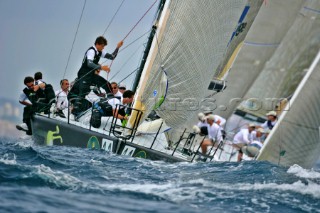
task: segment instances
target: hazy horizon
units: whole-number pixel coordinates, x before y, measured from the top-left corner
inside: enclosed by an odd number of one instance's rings
[[[2,30],[0,37],[1,45],[0,62],[2,66],[2,70],[0,76],[4,80],[1,85],[1,91],[0,96],[18,101],[19,95],[24,87],[23,80],[26,76],[33,76],[35,72],[41,71],[46,82],[52,84],[55,90],[59,89],[59,81],[63,78],[68,59],[84,3],[84,1],[73,0],[65,1],[33,0],[24,1],[12,0],[2,0],[0,3],[0,26]],[[65,77],[71,81],[74,80],[79,69],[85,52],[94,42],[97,36],[102,35],[122,1],[87,0],[81,23],[79,29],[74,45]],[[154,1],[142,0],[137,1],[125,1],[108,30],[105,36],[108,41],[108,45],[105,49],[109,52],[113,52],[117,43],[125,37],[125,36],[142,16]],[[115,73],[121,69],[121,71],[113,81],[120,81],[131,72],[137,68],[139,64],[147,37],[147,34],[144,37],[119,54],[112,66],[109,80]],[[149,30],[152,26],[158,4],[158,2],[124,42],[124,47]],[[124,82],[130,89],[134,75]],[[104,64],[110,65],[110,61]],[[102,59],[100,63],[106,61]]]

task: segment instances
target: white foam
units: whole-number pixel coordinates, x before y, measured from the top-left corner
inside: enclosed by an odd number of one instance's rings
[[[242,191],[259,190],[266,190],[285,191],[289,191],[294,192],[305,195],[312,195],[313,197],[320,198],[320,185],[309,181],[308,184],[303,183],[300,181],[298,181],[291,184],[286,184],[266,183],[242,184],[227,185],[223,184],[217,184],[213,186],[215,188],[229,190],[238,190]]]
[[[103,165],[103,162],[98,160],[96,160],[92,159],[88,162],[94,165]]]
[[[6,153],[6,155],[5,153],[1,159],[0,157],[0,162],[1,162],[8,165],[15,165],[17,164],[16,159],[16,155],[14,153],[10,154],[11,153]]]
[[[54,171],[49,167],[46,166],[42,164],[41,165],[37,165],[32,167],[36,168],[35,174],[42,178],[43,179],[55,184],[58,186],[70,187],[74,189],[75,189],[79,187],[85,187],[83,182],[82,182],[78,179],[70,175],[60,171]]]
[[[202,198],[208,201],[215,199],[215,198],[207,195],[208,193],[216,191],[213,189],[220,189],[228,191],[254,191],[269,190],[273,193],[293,192],[304,195],[310,195],[316,198],[320,198],[320,185],[311,181],[308,182],[308,184],[299,181],[292,183],[276,184],[278,183],[257,183],[251,184],[247,183],[231,184],[217,184],[217,182],[200,179],[196,180],[178,180],[171,182],[163,184],[149,184],[151,183],[143,184],[104,184],[99,186],[106,189],[125,191],[141,192],[142,193],[151,194],[168,199],[172,201],[177,202],[193,199],[197,196],[197,199]],[[265,203],[259,205],[264,208],[269,208],[269,206]],[[236,196],[236,193],[232,193],[235,195],[228,195],[229,197]],[[225,196],[222,192],[221,196]],[[214,194],[217,195],[217,192]]]
[[[15,145],[20,147],[23,148],[27,148],[31,147],[34,143],[32,139],[31,138],[21,141],[17,141],[19,142],[15,143]]]
[[[302,178],[315,179],[320,179],[320,173],[313,170],[314,169],[308,170],[303,168],[298,165],[294,165],[290,167],[287,172],[291,174],[293,174],[297,176]]]

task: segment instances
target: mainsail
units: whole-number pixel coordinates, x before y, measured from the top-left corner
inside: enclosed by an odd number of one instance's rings
[[[316,161],[318,160],[320,148],[320,112],[319,108],[320,104],[320,91],[319,87],[320,77],[320,49],[318,49],[318,54],[314,60],[310,68],[295,92],[292,98],[288,111],[284,111],[281,115],[278,122],[267,139],[257,159],[260,160],[266,160],[278,164],[286,166],[297,164],[305,168],[309,168],[313,166]]]
[[[152,110],[156,110],[159,115],[163,118],[167,125],[174,127],[178,127],[182,125],[195,114],[198,107],[205,95],[204,93],[211,79],[208,77],[213,75],[212,70],[216,70],[224,56],[230,37],[235,29],[240,16],[247,2],[246,0],[240,0],[236,1],[230,0],[208,0],[204,1],[184,0],[171,0],[166,2],[163,13],[158,26],[158,31],[154,39],[149,56],[143,71],[135,99],[134,108],[142,109],[145,116]]]
[[[309,67],[313,59],[317,53],[320,47],[320,11],[320,2],[315,0],[306,1],[295,21],[287,33],[280,45],[264,68],[262,72],[246,95],[244,99],[251,99],[253,103],[250,105],[253,106],[250,110],[259,115],[264,115],[268,111],[273,109],[280,98],[285,98],[292,94],[303,77],[307,68]]]

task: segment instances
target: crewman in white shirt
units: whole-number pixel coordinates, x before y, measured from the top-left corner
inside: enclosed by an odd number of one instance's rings
[[[238,151],[239,149],[238,160],[239,161],[243,160],[242,159],[243,154],[241,150],[242,147],[249,144],[253,141],[253,135],[255,128],[255,124],[251,123],[249,125],[247,129],[242,129],[234,136],[233,143],[233,147],[235,147]]]
[[[65,116],[63,112],[63,110],[68,108],[69,103],[68,102],[68,98],[67,98],[69,91],[69,87],[70,85],[68,80],[66,79],[64,79],[60,81],[60,83],[61,89],[56,91],[55,93],[56,97],[56,114],[63,118],[65,118]]]
[[[210,138],[206,138],[201,145],[202,153],[205,154],[207,153],[207,147],[210,146],[218,145],[218,143],[222,140],[221,127],[217,124],[214,121],[214,115],[210,115],[206,117],[206,119],[208,126],[208,137]]]

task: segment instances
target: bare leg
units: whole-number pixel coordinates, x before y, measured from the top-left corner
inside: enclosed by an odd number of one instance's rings
[[[204,154],[206,154],[207,150],[207,147],[213,145],[212,141],[209,139],[205,139],[201,146],[202,152]]]
[[[243,154],[241,150],[241,148],[246,144],[233,144],[231,145],[239,151],[238,154],[237,160],[239,163],[242,159]]]
[[[239,163],[242,159],[243,153],[239,151],[238,156],[237,162],[238,161]]]

